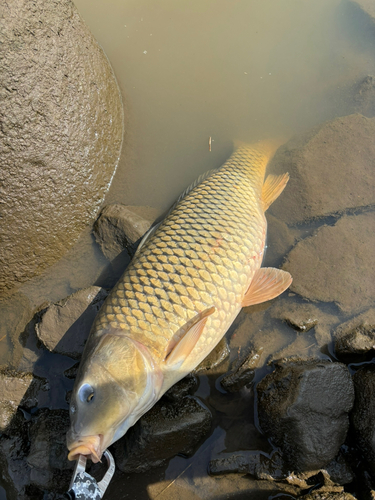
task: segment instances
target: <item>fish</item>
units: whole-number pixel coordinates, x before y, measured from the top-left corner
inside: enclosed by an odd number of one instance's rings
[[[251,145],[240,145],[221,167],[206,174],[183,193],[165,218],[145,235],[127,269],[112,290],[98,313],[87,340],[71,397],[70,410],[71,425],[67,435],[68,458],[75,461],[81,454],[95,462],[99,462],[104,451],[127,432],[161,397],[169,388],[193,370],[214,348],[223,337],[242,308],[267,301],[278,296],[288,288],[292,280],[290,273],[274,268],[262,268],[267,226],[265,211],[281,193],[288,182],[289,174],[265,176],[266,166],[275,149],[271,141],[260,141]]]

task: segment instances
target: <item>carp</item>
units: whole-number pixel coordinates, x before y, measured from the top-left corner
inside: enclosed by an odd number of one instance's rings
[[[290,274],[278,269],[261,267],[265,245],[267,223],[264,213],[272,202],[280,195],[288,181],[290,175],[269,175],[264,182],[266,166],[274,149],[270,143],[260,142],[250,146],[240,146],[221,168],[209,172],[182,195],[162,222],[151,229],[142,240],[132,261],[105,301],[96,318],[86,344],[72,394],[70,406],[71,427],[67,435],[68,458],[75,461],[81,453],[97,463],[107,447],[124,435],[131,426],[160,399],[169,388],[195,368],[211,351],[223,337],[242,308],[272,299],[287,289],[292,280]]]

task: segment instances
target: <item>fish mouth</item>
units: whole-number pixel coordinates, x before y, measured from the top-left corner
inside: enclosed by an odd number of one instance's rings
[[[102,435],[94,435],[92,436],[86,436],[82,437],[71,443],[68,443],[68,448],[69,452],[68,456],[68,460],[73,461],[78,459],[79,455],[83,455],[92,460],[93,464],[101,461],[101,457],[103,453],[101,443],[102,445]]]

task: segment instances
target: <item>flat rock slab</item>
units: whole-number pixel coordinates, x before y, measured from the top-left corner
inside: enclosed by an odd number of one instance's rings
[[[76,240],[86,225],[96,216],[111,182],[119,160],[123,135],[123,108],[120,93],[111,67],[103,51],[84,24],[71,0],[36,0],[32,2],[25,0],[17,0],[2,4],[0,38],[2,57],[0,62],[1,86],[0,183],[2,187],[2,237],[0,247],[0,296],[31,277],[37,275],[61,257]]]
[[[290,362],[278,365],[275,371],[265,377],[257,386],[258,400],[258,415],[261,428],[273,441],[282,450],[285,463],[293,469],[305,471],[323,468],[336,457],[341,446],[345,440],[349,425],[349,419],[348,414],[354,403],[354,391],[351,377],[346,365],[324,361],[311,361],[309,362]]]
[[[133,246],[150,228],[153,223],[160,214],[160,210],[145,206],[127,206],[119,204],[115,204],[104,207],[94,225],[94,233],[96,240],[105,256],[111,261],[117,257],[122,251],[127,250],[130,256],[134,255],[134,250]]]
[[[231,370],[220,379],[220,384],[224,390],[231,393],[240,391],[243,387],[248,386],[253,381],[255,370],[259,365],[262,352],[263,352],[263,348],[258,349],[253,349],[246,355],[237,360]]]
[[[347,363],[358,362],[369,360],[374,356],[375,348],[375,309],[371,309],[342,324],[338,327],[334,333],[335,342],[334,347],[336,356],[341,360]]]
[[[98,312],[108,293],[104,288],[93,286],[88,288],[80,290],[59,302],[48,307],[42,316],[40,322],[36,324],[36,332],[39,339],[47,349],[53,352],[69,356],[75,359],[79,359],[83,351],[84,346],[89,334],[93,322]]]
[[[5,370],[0,373],[0,432],[6,432],[11,424],[18,407],[21,406],[26,409],[30,409],[37,406],[38,402],[38,394],[40,390],[47,390],[48,386],[46,381],[36,377],[29,373],[21,373],[9,370]]]
[[[278,150],[270,165],[270,172],[278,173],[289,172],[290,179],[284,193],[270,206],[270,213],[289,224],[299,223],[309,219],[339,213],[351,208],[362,207],[375,204],[375,177],[373,173],[373,160],[375,156],[375,143],[373,139],[375,132],[375,120],[358,114],[354,114],[332,120],[316,127],[307,133],[293,138]]]
[[[293,280],[290,290],[308,299],[329,302],[334,302],[346,313],[355,313],[367,308],[373,304],[375,296],[375,213],[367,213],[356,216],[344,216],[333,226],[324,226],[319,229],[316,234],[301,241],[296,246],[289,254],[283,268],[291,273]]]
[[[313,304],[309,303],[296,303],[286,299],[280,299],[272,308],[271,313],[272,317],[285,321],[290,327],[299,332],[306,332],[317,325],[322,318],[324,320],[327,315],[323,313],[320,309]]]
[[[212,417],[210,411],[201,404],[196,398],[186,397],[175,403],[171,403],[160,401],[135,424],[124,437],[114,444],[114,456],[116,464],[120,470],[127,473],[132,472],[142,472],[162,464],[168,459],[178,454],[191,455],[202,440],[210,430]]]

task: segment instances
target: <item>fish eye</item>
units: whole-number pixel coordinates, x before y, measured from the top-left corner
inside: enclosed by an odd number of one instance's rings
[[[94,389],[90,384],[84,383],[80,388],[78,392],[79,399],[83,402],[87,402],[89,403],[94,399],[95,393]]]

